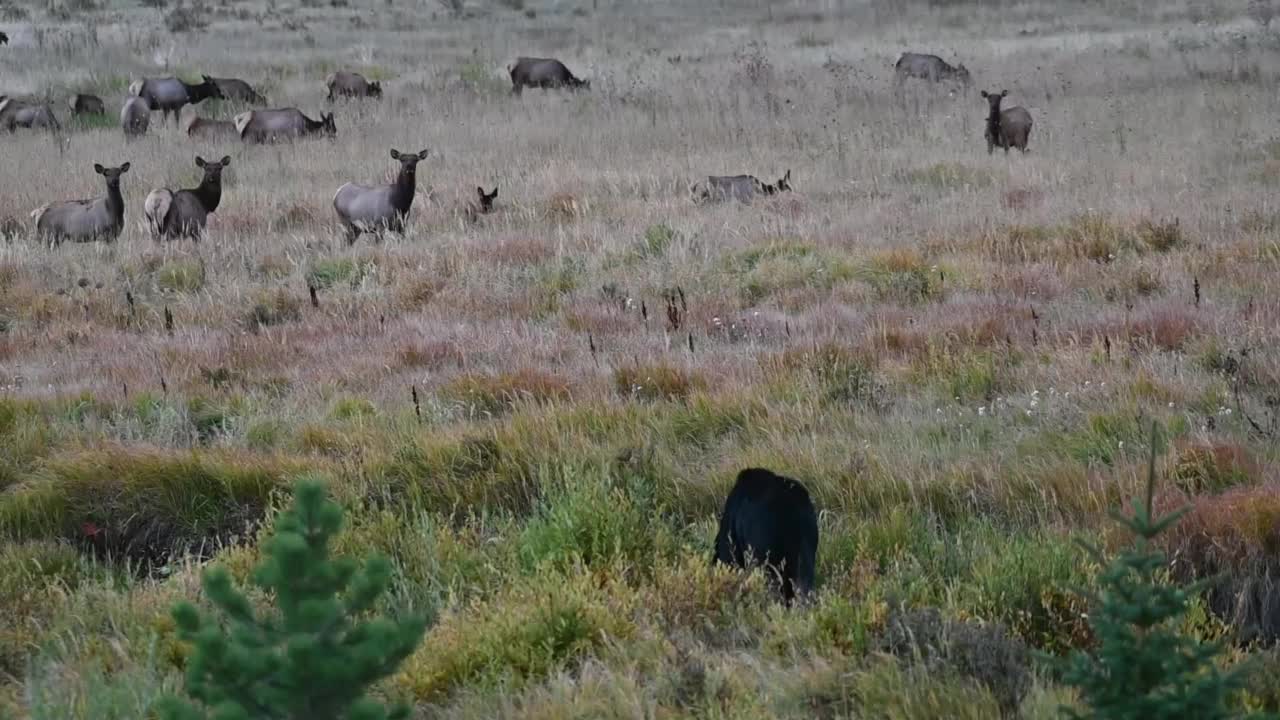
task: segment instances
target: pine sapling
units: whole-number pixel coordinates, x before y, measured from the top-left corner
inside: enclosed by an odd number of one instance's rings
[[[244,593],[234,587],[228,570],[214,566],[204,573],[202,588],[225,622],[203,615],[189,602],[178,603],[172,610],[181,638],[195,647],[186,667],[186,691],[190,699],[167,698],[159,707],[162,720],[383,720],[408,717],[406,706],[389,710],[366,694],[372,685],[391,674],[419,643],[427,625],[421,618],[398,620],[367,616],[391,582],[391,566],[385,558],[374,556],[362,566],[350,558],[330,558],[329,543],[342,527],[342,508],[328,499],[321,484],[305,480],[297,485],[293,506],[278,518],[274,534],[265,545],[266,558],[255,571],[254,582],[274,599],[274,611],[258,615]]]
[[[1224,672],[1214,661],[1222,647],[1215,643],[1204,643],[1179,631],[1178,621],[1187,613],[1189,603],[1204,587],[1199,584],[1181,587],[1164,582],[1168,563],[1163,553],[1152,549],[1152,541],[1179,520],[1187,508],[1156,518],[1153,509],[1157,428],[1153,423],[1144,502],[1134,501],[1132,515],[1110,514],[1136,538],[1133,547],[1107,563],[1098,548],[1085,544],[1086,551],[1105,568],[1099,579],[1101,590],[1092,600],[1093,612],[1090,623],[1098,643],[1092,655],[1078,651],[1064,662],[1064,683],[1077,687],[1087,711],[1064,710],[1070,718],[1153,720],[1192,718],[1200,720],[1234,717],[1227,700],[1245,682],[1240,667]]]

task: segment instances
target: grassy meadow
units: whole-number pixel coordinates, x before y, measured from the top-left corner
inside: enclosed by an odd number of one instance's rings
[[[425,612],[433,622],[420,649],[379,692],[414,703],[416,717],[481,718],[1049,718],[1075,699],[1038,656],[1091,646],[1085,599],[1100,570],[1075,542],[1127,543],[1107,515],[1141,488],[1156,422],[1160,507],[1192,510],[1163,540],[1174,580],[1210,579],[1185,631],[1230,643],[1224,662],[1257,661],[1242,708],[1280,709],[1280,444],[1280,30],[1257,22],[1259,3],[831,0],[790,1],[467,0],[460,10],[424,0],[216,0],[163,7],[131,0],[67,0],[57,3],[0,2],[0,93],[51,98],[64,132],[0,135],[0,718],[146,718],[158,695],[179,689],[187,652],[167,611],[175,600],[198,597],[201,566],[221,561],[243,580],[258,558],[258,541],[299,477],[321,477],[349,513],[341,553],[387,553],[396,571],[386,613]],[[127,144],[114,119],[131,79],[168,74],[246,78],[276,106],[326,112],[324,77],[341,68],[384,81],[382,101],[335,103],[337,139],[264,147],[193,141],[154,112],[150,134]],[[708,566],[718,509],[739,469],[759,464],[803,481],[821,512],[817,594],[811,606],[787,611],[759,578]],[[344,243],[330,200],[343,182],[388,182],[391,150],[429,149],[407,234]],[[125,162],[126,229],[115,243],[47,246],[30,235],[28,212],[47,202],[102,194],[93,165]],[[141,228],[143,198],[152,188],[196,185],[195,157],[231,157],[221,204],[203,241],[156,243]],[[795,191],[749,205],[694,206],[688,186],[710,174],[750,173],[772,183],[790,168]],[[1035,117],[1028,155],[985,152],[983,90],[1004,90]],[[531,91],[512,99],[505,68],[518,55],[556,56],[592,85],[584,94]],[[904,50],[936,53],[974,73],[971,89],[893,84],[893,63]],[[72,123],[64,101],[73,91],[101,94],[113,118]],[[901,633],[946,634],[955,650],[942,658],[913,658]],[[497,212],[469,223],[464,203],[497,184]],[[209,100],[198,114],[227,119],[244,108]]]

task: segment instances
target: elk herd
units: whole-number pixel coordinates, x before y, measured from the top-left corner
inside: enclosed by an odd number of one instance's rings
[[[191,114],[184,123],[188,137],[210,140],[237,139],[245,144],[274,143],[314,137],[333,138],[338,132],[333,112],[322,112],[314,119],[295,107],[265,108],[269,101],[244,79],[203,76],[194,84],[175,77],[147,77],[132,82],[120,110],[119,123],[127,140],[148,134],[152,113],[160,110],[162,128],[172,116],[176,125],[183,109],[213,98],[252,107],[226,121]],[[380,185],[344,184],[333,195],[332,206],[350,244],[363,233],[402,232],[416,196],[416,168],[429,153],[390,150],[391,158],[400,164],[394,183]],[[31,213],[38,235],[52,242],[113,240],[124,227],[124,203],[120,188],[121,176],[129,171],[129,162],[117,167],[93,166],[107,186],[103,197],[46,204]],[[218,209],[222,195],[222,171],[232,163],[229,155],[216,162],[195,156],[204,178],[196,188],[185,189],[154,188],[144,202],[145,224],[155,238],[198,238],[204,231],[209,215]],[[1001,108],[1008,91],[986,92],[979,93],[989,103],[984,134],[989,155],[995,148],[1027,150],[1032,126],[1031,114],[1021,106]],[[766,183],[751,175],[711,176],[689,187],[694,203],[735,201],[741,203],[791,190],[790,169],[776,183]],[[508,68],[512,95],[520,95],[525,88],[590,90],[590,81],[578,78],[558,59],[520,56]],[[909,78],[935,83],[958,82],[967,89],[972,78],[963,64],[953,66],[936,55],[904,52],[894,66],[895,84],[900,89]],[[20,128],[61,129],[50,104],[0,95],[0,126],[11,133]],[[382,98],[383,84],[352,71],[334,71],[325,80],[326,100]],[[106,116],[106,103],[95,95],[76,93],[67,100],[72,116]],[[477,197],[465,203],[462,214],[470,222],[492,211],[497,192],[476,188]]]

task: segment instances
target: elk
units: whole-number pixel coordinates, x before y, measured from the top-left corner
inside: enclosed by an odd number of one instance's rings
[[[719,202],[729,200],[735,200],[749,204],[757,195],[773,195],[779,192],[791,190],[790,182],[791,172],[789,168],[776,184],[767,184],[752,175],[722,176],[708,176],[707,181],[695,184],[692,189],[694,202]]]
[[[147,100],[150,110],[159,110],[163,111],[162,124],[172,113],[176,125],[182,107],[188,104],[197,104],[209,98],[223,98],[222,92],[216,82],[207,75],[202,75],[202,83],[190,84],[175,77],[147,78],[136,81],[129,86],[129,95]]]
[[[312,120],[295,107],[286,109],[258,110],[248,111],[235,116],[234,123],[237,132],[243,141],[251,143],[273,142],[279,140],[289,140],[302,137],[324,135],[331,137],[337,136],[333,113],[323,114],[320,120]]]
[[[222,196],[222,171],[232,163],[229,155],[216,162],[210,162],[197,155],[194,162],[204,173],[201,183],[196,188],[173,191],[163,188],[151,190],[144,203],[144,215],[155,239],[182,237],[198,238],[206,227],[208,215],[216,211]]]
[[[988,153],[991,154],[996,147],[1003,148],[1006,154],[1011,146],[1027,153],[1030,132],[1032,128],[1032,119],[1030,113],[1025,108],[1018,106],[1002,110],[1000,106],[1002,101],[1008,94],[1008,89],[998,93],[989,93],[984,90],[980,94],[989,103],[989,113],[987,118],[984,136],[987,142]]]
[[[121,175],[129,171],[130,163],[126,162],[118,167],[105,167],[100,164],[93,165],[95,172],[104,177],[107,191],[105,196],[93,199],[56,202],[44,205],[31,212],[38,234],[56,244],[64,240],[79,242],[91,242],[97,240],[111,241],[117,238],[124,226],[124,203],[120,188]]]
[[[513,85],[511,93],[517,95],[521,94],[524,87],[537,88],[552,88],[589,89],[591,82],[578,79],[560,60],[548,58],[519,57],[508,69]]]
[[[401,164],[394,183],[387,185],[368,186],[351,183],[343,184],[334,195],[333,204],[340,221],[346,229],[346,240],[352,245],[362,232],[380,233],[387,231],[402,233],[416,193],[416,165],[428,156],[429,150],[425,149],[417,153],[403,153],[391,148],[390,157]]]

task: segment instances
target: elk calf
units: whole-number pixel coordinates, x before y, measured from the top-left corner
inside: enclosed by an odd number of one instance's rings
[[[120,177],[130,169],[130,163],[126,162],[118,167],[105,167],[99,164],[94,165],[95,172],[105,178],[107,195],[95,199],[64,201],[47,204],[31,212],[38,234],[56,244],[64,240],[79,242],[90,242],[96,240],[113,240],[118,237],[124,225],[124,203],[120,188]]]
[[[100,97],[94,95],[77,93],[69,98],[68,104],[73,116],[88,115],[104,115],[106,111],[104,103]]]
[[[953,67],[937,55],[908,52],[904,52],[895,65],[895,81],[900,86],[907,78],[916,78],[936,82],[951,80],[959,82],[968,88],[971,80],[969,70],[962,64]]]
[[[788,605],[797,597],[807,595],[814,587],[816,555],[819,537],[816,512],[807,490],[795,480],[777,475],[766,469],[748,468],[740,472],[724,506],[715,542],[714,562],[745,568],[756,566],[764,567],[773,585],[779,588]]]
[[[144,213],[154,239],[181,237],[199,238],[206,226],[208,215],[216,211],[220,203],[222,192],[222,170],[230,165],[230,156],[224,156],[219,162],[209,162],[196,155],[195,164],[203,170],[204,175],[199,187],[172,191],[166,188],[155,189],[149,193],[144,203]]]
[[[361,97],[378,98],[382,97],[382,88],[380,82],[371,82],[357,72],[339,71],[328,75],[325,83],[328,90],[328,100],[333,101],[337,96],[357,98]]]
[[[988,101],[989,109],[984,135],[990,155],[996,147],[1004,148],[1006,155],[1010,147],[1017,148],[1025,154],[1028,150],[1029,135],[1032,128],[1032,119],[1030,114],[1025,108],[1018,106],[1002,110],[1000,106],[1002,101],[1008,94],[1007,90],[997,93],[989,93],[984,90],[980,95]]]
[[[493,205],[498,193],[498,188],[496,185],[491,193],[486,194],[482,187],[476,186],[477,198],[468,201],[465,206],[464,213],[467,220],[474,223],[478,220],[479,216],[491,213],[493,209]]]
[[[395,182],[389,185],[368,186],[351,183],[344,184],[336,192],[333,199],[334,208],[346,230],[346,238],[349,244],[353,243],[362,232],[380,233],[387,231],[402,233],[416,193],[416,165],[428,156],[429,150],[424,149],[418,153],[401,153],[393,148],[389,155],[401,164]]]

